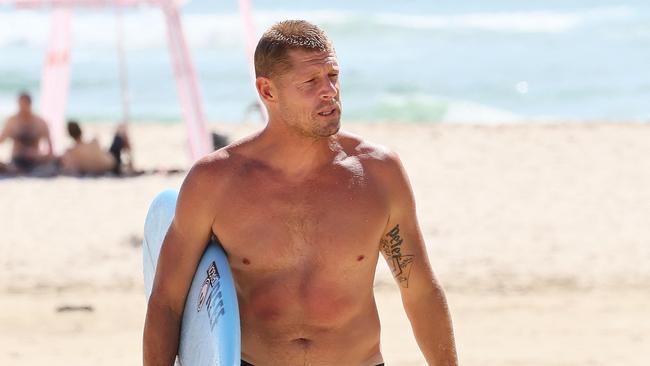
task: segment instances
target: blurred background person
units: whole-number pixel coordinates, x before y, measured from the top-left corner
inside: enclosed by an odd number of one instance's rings
[[[46,122],[32,111],[32,100],[30,95],[25,92],[21,92],[17,98],[18,108],[17,113],[7,119],[0,133],[0,144],[8,139],[13,141],[11,157],[11,163],[5,168],[9,171],[19,173],[31,173],[37,168],[48,164],[53,161],[52,145],[48,126]],[[45,143],[46,148],[43,152],[41,148],[41,142]]]
[[[106,150],[102,149],[97,139],[95,138],[88,142],[83,141],[81,127],[77,121],[72,120],[67,123],[67,130],[69,135],[74,141],[74,145],[66,150],[60,159],[62,173],[70,175],[101,175],[109,173],[120,175],[124,173],[133,171],[130,144],[125,125],[119,125],[114,136],[110,147]],[[125,165],[122,158],[122,152],[128,154],[128,161]]]

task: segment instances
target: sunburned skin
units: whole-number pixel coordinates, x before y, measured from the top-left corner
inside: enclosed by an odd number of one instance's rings
[[[172,365],[175,355],[184,300],[197,263],[209,238],[215,236],[226,251],[235,281],[240,309],[242,359],[256,366],[338,365],[373,366],[383,362],[380,346],[380,324],[373,291],[375,271],[380,254],[385,258],[400,288],[400,294],[419,346],[430,365],[457,365],[451,323],[443,292],[431,269],[417,219],[413,194],[405,172],[397,155],[387,149],[340,130],[341,102],[338,60],[333,48],[319,50],[297,48],[287,51],[288,70],[279,75],[264,72],[264,61],[256,62],[256,88],[269,113],[269,121],[264,129],[205,157],[193,166],[181,188],[174,218],[162,247],[145,323],[144,346],[145,365]],[[290,21],[292,28],[306,22]]]
[[[46,163],[53,158],[52,151],[52,143],[47,123],[40,117],[33,113],[31,109],[31,97],[25,94],[21,94],[18,98],[17,103],[18,109],[17,113],[7,119],[0,130],[0,144],[8,139],[13,140],[12,153],[12,171],[17,171],[23,169],[26,171],[33,169],[36,165]],[[41,145],[44,141],[46,147],[46,151],[41,151]]]
[[[6,121],[3,133],[3,137],[13,139],[12,156],[17,157],[26,157],[37,161],[45,158],[39,144],[42,139],[48,139],[49,144],[49,133],[47,125],[41,118],[34,115],[20,116],[22,115],[16,115],[11,117]]]
[[[252,141],[226,150],[232,171],[227,184],[218,194],[220,205],[228,207],[227,214],[216,216],[212,229],[227,252],[237,287],[242,325],[242,357],[252,363],[268,364],[257,355],[264,355],[280,364],[288,365],[295,360],[305,360],[307,365],[317,361],[326,364],[355,360],[360,364],[376,364],[382,362],[379,350],[379,323],[372,286],[379,253],[379,243],[389,215],[388,205],[381,182],[375,176],[379,162],[368,153],[382,154],[378,150],[345,133],[339,133],[336,138],[339,143],[331,161],[323,165],[313,176],[301,182],[287,181],[281,173],[255,159],[257,146]]]

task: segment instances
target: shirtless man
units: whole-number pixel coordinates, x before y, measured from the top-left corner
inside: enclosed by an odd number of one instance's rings
[[[379,253],[386,259],[399,285],[404,306],[421,350],[429,365],[457,365],[452,326],[444,294],[431,269],[417,220],[413,195],[407,177],[396,154],[339,129],[340,123],[339,65],[332,44],[318,27],[303,21],[285,21],[275,25],[262,36],[255,53],[256,88],[268,111],[269,121],[263,130],[207,156],[195,164],[182,185],[173,222],[165,237],[148,306],[144,332],[144,365],[172,365],[177,352],[180,321],[187,292],[198,262],[211,236],[216,236],[228,254],[236,284],[240,309],[242,342],[242,365],[274,366],[313,365],[380,365],[383,361],[380,349],[380,325],[373,292],[373,282]]]
[[[31,107],[31,96],[26,93],[21,93],[18,98],[18,112],[6,121],[3,129],[0,133],[0,143],[7,139],[13,139],[12,158],[11,165],[20,172],[24,173],[28,173],[38,166],[45,163],[49,162],[53,159],[52,146],[49,129],[46,122],[41,118],[33,113]],[[40,148],[40,144],[43,139],[47,144],[47,150],[43,153]]]

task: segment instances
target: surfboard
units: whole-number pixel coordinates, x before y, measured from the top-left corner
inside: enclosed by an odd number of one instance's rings
[[[181,324],[178,360],[182,366],[240,366],[240,324],[236,290],[225,252],[218,243],[210,241],[198,265],[187,296]],[[174,216],[178,192],[174,190],[166,190],[158,195],[151,204],[145,221],[143,247],[143,266],[146,295],[148,300],[151,293],[159,254],[165,236]]]

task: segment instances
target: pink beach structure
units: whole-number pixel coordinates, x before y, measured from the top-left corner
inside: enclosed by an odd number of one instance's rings
[[[61,152],[69,84],[70,66],[72,8],[88,8],[92,9],[146,6],[158,7],[163,11],[167,27],[168,46],[172,60],[173,69],[184,122],[187,130],[190,155],[194,162],[212,150],[206,123],[198,81],[184,34],[180,14],[180,4],[172,0],[0,0],[0,4],[9,4],[22,9],[52,9],[52,26],[41,79],[41,112],[50,127],[54,149]],[[240,13],[243,19],[246,37],[247,51],[252,61],[252,44],[255,38],[251,13],[251,5],[249,0],[239,0]]]

